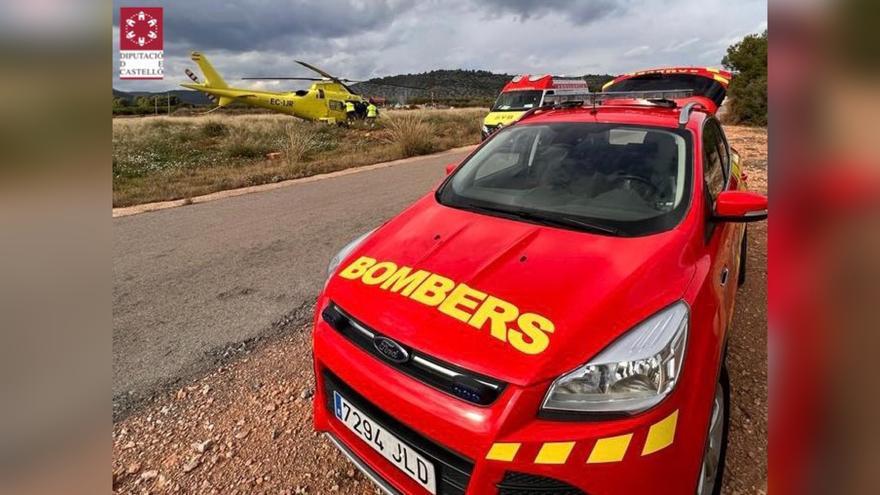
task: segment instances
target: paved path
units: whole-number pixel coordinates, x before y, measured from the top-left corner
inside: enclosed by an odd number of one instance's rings
[[[441,181],[446,163],[461,160],[468,152],[452,151],[357,173],[292,184],[286,187],[176,208],[114,218],[113,382],[114,410],[120,413],[160,388],[198,372],[241,343],[264,336],[278,329],[294,328],[311,319],[309,309],[324,282],[327,262],[344,243],[389,219]]]

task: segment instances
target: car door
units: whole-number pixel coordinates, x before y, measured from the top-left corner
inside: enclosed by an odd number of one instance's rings
[[[732,222],[725,222],[724,247],[723,255],[727,260],[726,264],[729,268],[729,280],[725,286],[724,301],[729,322],[733,315],[734,304],[738,285],[738,277],[741,253],[741,243],[746,228],[744,223]],[[740,190],[740,177],[734,175],[732,156],[733,152],[722,127],[717,119],[713,119],[718,132],[718,145],[725,177],[725,190]]]
[[[710,118],[705,121],[702,135],[704,188],[707,197],[705,216],[705,239],[707,250],[712,260],[712,280],[720,321],[728,323],[732,315],[738,264],[738,243],[740,226],[734,223],[713,221],[712,216],[715,200],[720,192],[735,186],[730,179],[730,151],[720,125],[716,119]]]

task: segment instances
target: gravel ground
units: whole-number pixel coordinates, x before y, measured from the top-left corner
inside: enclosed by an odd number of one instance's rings
[[[318,494],[327,493],[366,494],[377,493],[370,483],[325,440],[311,430],[311,399],[314,385],[311,370],[310,330],[306,327],[284,336],[148,404],[113,426],[113,493],[215,493]],[[749,226],[748,279],[738,298],[729,352],[729,365],[732,383],[731,431],[724,494],[766,494],[767,479],[766,222]],[[727,127],[730,142],[743,154],[751,189],[767,191],[767,130]]]

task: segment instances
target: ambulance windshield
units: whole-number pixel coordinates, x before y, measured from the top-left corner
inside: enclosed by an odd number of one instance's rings
[[[682,219],[689,200],[690,185],[688,133],[673,129],[614,124],[558,123],[518,125],[499,132],[463,165],[438,193],[437,199],[445,205],[479,212],[579,230],[598,230],[617,235],[643,235],[672,228]]]
[[[502,92],[497,99],[491,111],[519,111],[528,110],[537,107],[540,103],[541,98],[543,91],[537,90],[526,90],[522,91],[516,91]]]

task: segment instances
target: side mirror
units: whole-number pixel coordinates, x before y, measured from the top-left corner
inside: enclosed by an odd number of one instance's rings
[[[768,215],[768,200],[766,196],[757,193],[746,191],[723,191],[717,196],[713,216],[713,221],[730,222],[749,222],[765,220]]]
[[[447,176],[451,174],[457,167],[459,163],[450,163],[445,166],[445,171]]]

